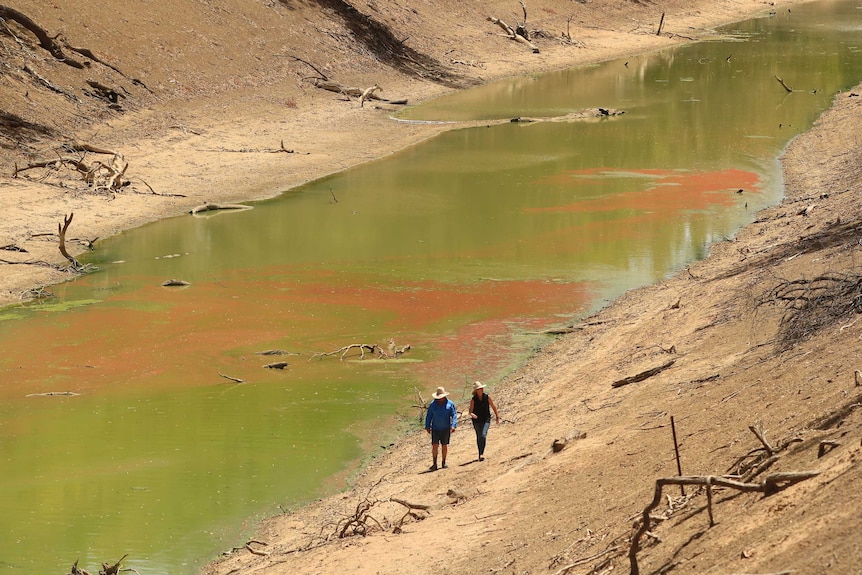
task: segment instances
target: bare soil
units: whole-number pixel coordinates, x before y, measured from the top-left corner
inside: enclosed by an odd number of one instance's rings
[[[504,420],[491,428],[486,461],[475,461],[474,433],[466,424],[453,436],[448,469],[423,474],[430,461],[428,438],[423,432],[407,434],[376,454],[339,493],[261,523],[250,545],[205,567],[206,575],[306,573],[552,573],[860,573],[862,546],[858,545],[862,382],[854,375],[862,346],[859,267],[862,105],[856,91],[836,96],[835,105],[783,155],[787,196],[732,239],[713,246],[709,257],[662,284],[633,291],[554,340],[507,380],[490,389]],[[304,182],[396,151],[439,133],[447,126],[399,123],[388,119],[397,104],[345,96],[313,87],[315,76],[363,89],[379,84],[386,99],[421,100],[492,79],[594,62],[706,37],[715,25],[773,10],[788,10],[795,2],[550,0],[527,4],[527,23],[540,53],[507,38],[486,19],[490,14],[513,24],[524,17],[518,2],[457,0],[180,0],[146,3],[7,0],[5,6],[21,11],[55,38],[67,58],[90,63],[79,69],[57,59],[7,13],[0,29],[0,206],[0,305],[23,301],[72,275],[58,249],[58,224],[74,212],[66,239],[73,256],[94,241],[159,218],[181,214],[204,202],[238,202],[267,197]],[[111,156],[62,148],[77,143],[119,152],[128,164],[121,189],[93,189],[72,169],[14,171],[58,156],[109,162]],[[684,484],[656,488],[658,479],[678,476],[671,421],[677,434]],[[640,529],[643,511],[656,498],[648,530]],[[102,97],[88,80],[113,89],[116,97]],[[458,388],[453,398],[463,411],[469,398]],[[639,381],[623,383],[661,365],[664,369]]]

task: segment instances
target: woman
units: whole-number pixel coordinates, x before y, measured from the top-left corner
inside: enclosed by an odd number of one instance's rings
[[[473,392],[469,407],[469,412],[476,434],[479,461],[484,461],[484,452],[491,420],[491,410],[493,410],[496,421],[499,425],[499,417],[497,407],[489,395],[484,392],[484,384],[476,380],[473,385]]]

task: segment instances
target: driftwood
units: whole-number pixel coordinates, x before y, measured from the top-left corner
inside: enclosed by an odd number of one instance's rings
[[[506,35],[511,39],[524,44],[530,48],[533,53],[539,53],[539,48],[536,46],[528,39],[524,36],[518,33],[506,23],[496,17],[488,15],[487,20],[495,24],[505,31]]]
[[[776,75],[775,77],[776,79],[788,93],[792,93],[793,89],[786,84],[783,79]]]
[[[395,345],[394,340],[390,339],[389,343],[386,350],[376,344],[356,343],[347,345],[333,351],[315,353],[308,360],[334,355],[340,355],[340,359],[344,360],[351,350],[358,349],[360,356],[360,360],[365,359],[366,352],[382,359],[396,359],[411,349],[411,345],[409,344],[400,347]]]
[[[251,209],[251,207],[246,205],[224,204],[205,203],[191,209],[189,213],[193,215],[203,212],[209,211],[226,210],[247,209]]]
[[[662,365],[639,373],[614,382],[612,385],[613,388],[621,387],[633,383],[639,382],[649,378],[669,368],[674,364],[676,360],[672,359]]]
[[[360,107],[363,107],[365,101],[373,96],[375,91],[381,90],[380,85],[375,84],[365,90],[364,90],[359,98],[359,103]]]
[[[244,380],[239,378],[234,377],[221,373],[219,373],[219,377],[220,376],[231,381],[238,383],[244,383]]]
[[[76,143],[65,144],[61,147],[66,151],[82,153],[81,157],[71,157],[65,156],[50,160],[31,163],[23,167],[15,166],[12,176],[16,178],[19,173],[32,169],[41,168],[55,169],[63,165],[67,165],[79,172],[86,183],[96,191],[115,191],[126,186],[131,183],[123,178],[128,168],[128,164],[121,153],[86,144]],[[98,160],[89,165],[84,162],[86,152],[109,155],[113,156],[109,164]]]
[[[402,105],[407,104],[408,99],[404,98],[396,99],[386,99],[374,93],[383,89],[377,84],[365,89],[354,87],[346,86],[340,83],[325,79],[318,79],[313,82],[315,87],[350,97],[359,98],[361,108],[366,100],[375,100],[392,104]]]
[[[653,499],[643,510],[638,529],[632,539],[629,555],[630,563],[630,575],[639,575],[639,569],[636,556],[639,546],[640,538],[649,531],[651,519],[650,513],[661,503],[663,485],[698,485],[705,486],[707,491],[707,504],[710,526],[715,524],[713,516],[712,503],[712,487],[716,486],[736,489],[745,492],[760,492],[767,496],[791,485],[819,475],[820,471],[807,471],[804,472],[776,473],[766,477],[759,483],[748,483],[724,476],[709,476],[669,477],[657,479]]]
[[[164,287],[180,287],[192,285],[188,281],[176,279],[170,279],[165,281],[161,285]]]
[[[115,564],[111,565],[107,563],[102,563],[102,570],[99,571],[99,575],[117,575],[120,569],[120,565],[123,559],[124,559],[129,555],[127,554],[119,559]]]

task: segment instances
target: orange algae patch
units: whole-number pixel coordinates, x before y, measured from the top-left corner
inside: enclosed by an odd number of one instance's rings
[[[460,339],[464,326],[479,322],[501,334],[511,329],[508,318],[515,316],[534,317],[579,310],[591,294],[585,285],[544,281],[487,281],[465,285],[431,281],[362,285],[366,278],[345,274],[314,275],[314,281],[224,283],[197,283],[186,289],[168,289],[155,286],[136,292],[128,302],[123,295],[83,311],[36,317],[16,325],[14,344],[5,350],[6,363],[0,367],[5,382],[0,387],[0,397],[22,397],[28,394],[49,392],[100,393],[136,388],[183,387],[230,383],[221,373],[259,382],[279,375],[261,367],[271,360],[253,355],[276,346],[295,352],[328,351],[355,342],[353,338],[399,337],[401,342],[418,344],[420,339],[437,348],[438,337],[459,356],[463,348],[451,339]],[[320,334],[345,334],[343,340],[319,341]],[[51,323],[52,339],[45,341],[46,323]],[[467,342],[476,342],[477,333],[466,332]],[[296,359],[290,363],[304,364],[306,359]],[[145,309],[134,307],[145,301]],[[431,335],[443,329],[443,336]]]
[[[578,178],[578,186],[588,181],[589,177],[627,177],[647,180],[651,184],[644,188],[595,198],[587,198],[568,205],[542,208],[529,208],[527,212],[593,212],[631,210],[645,211],[650,210],[703,210],[714,204],[729,206],[734,204],[733,196],[728,193],[741,189],[748,191],[759,191],[759,178],[756,173],[735,169],[707,172],[684,172],[668,170],[625,170],[590,169],[572,172],[539,181],[561,185],[572,183],[573,178]]]
[[[302,284],[288,299],[298,303],[314,303],[347,307],[360,306],[363,312],[384,320],[386,325],[400,330],[411,329],[425,329],[443,321],[477,315],[507,317],[530,315],[543,315],[549,307],[579,308],[590,295],[590,290],[582,283],[560,283],[540,280],[484,281],[473,284],[456,284],[427,280],[418,282],[414,281],[379,286],[315,284]]]

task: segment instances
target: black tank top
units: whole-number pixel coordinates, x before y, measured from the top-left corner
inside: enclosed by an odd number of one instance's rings
[[[474,403],[473,413],[476,414],[479,421],[485,421],[490,420],[491,416],[490,412],[489,397],[488,393],[484,393],[481,399],[475,395],[473,397],[473,405]]]

